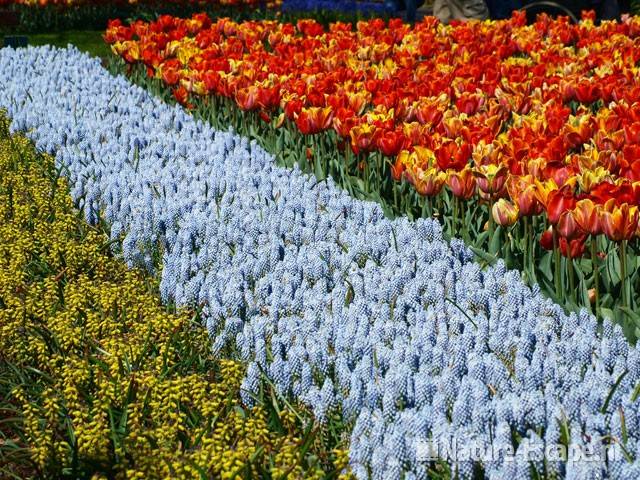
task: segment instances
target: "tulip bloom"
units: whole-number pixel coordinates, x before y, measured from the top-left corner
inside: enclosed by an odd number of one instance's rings
[[[311,107],[307,108],[302,108],[302,109],[295,119],[295,123],[302,134],[306,135],[317,134],[331,127],[333,116],[333,111],[331,107]]]
[[[240,89],[236,92],[235,97],[237,103],[241,110],[245,111],[249,111],[257,108],[258,94],[258,88],[254,86],[249,86],[249,87]]]
[[[386,131],[378,138],[377,143],[378,146],[385,156],[396,156],[400,151],[403,147],[406,142],[406,138],[402,132],[398,130],[393,130],[389,131]]]
[[[573,218],[579,227],[584,231],[593,236],[596,236],[603,232],[600,221],[600,216],[597,205],[590,199],[582,199],[577,202],[572,213]]]
[[[418,169],[416,173],[409,173],[409,171],[405,172],[409,180],[414,186],[417,192],[423,196],[432,197],[439,194],[446,180],[446,175],[445,173],[434,168],[430,168],[426,170]]]
[[[566,186],[558,190],[553,191],[548,195],[546,208],[549,221],[552,225],[556,225],[560,218],[561,214],[574,208],[577,201],[570,187]]]
[[[508,175],[508,169],[503,165],[488,164],[490,165],[481,165],[473,169],[473,173],[477,180],[477,184],[480,191],[488,195],[495,195],[500,193],[503,191]]]
[[[470,199],[474,194],[476,190],[476,180],[470,167],[468,167],[458,172],[453,171],[449,171],[447,180],[447,184],[451,190],[454,196],[466,200]]]
[[[519,214],[517,206],[507,200],[501,198],[497,202],[493,204],[492,211],[492,215],[494,220],[498,225],[505,226],[510,226],[516,223],[517,219],[518,221]]]
[[[569,240],[572,239],[579,234],[583,233],[580,228],[576,221],[572,211],[569,210],[562,213],[558,221],[557,228],[558,233],[563,237]]]
[[[380,132],[380,130],[374,125],[363,123],[363,124],[354,126],[350,131],[351,143],[352,150],[357,155],[361,152],[366,152],[370,151],[375,147],[377,138]]]
[[[625,240],[629,240],[634,237],[638,228],[638,221],[639,217],[638,208],[634,206],[629,206],[626,202],[620,206],[617,206],[614,199],[611,199],[605,203],[600,211],[600,219],[604,233],[613,241],[618,242]]]
[[[507,190],[511,199],[515,202],[519,210],[521,218],[529,216],[538,215],[542,212],[543,208],[536,196],[536,188],[531,175],[519,176],[513,175],[509,177],[507,184]]]
[[[439,147],[436,151],[437,162],[440,169],[445,170],[451,169],[456,170],[462,170],[467,165],[469,160],[471,157],[471,146],[468,142],[461,145],[454,141],[444,143],[440,148]]]
[[[562,256],[573,259],[583,257],[586,251],[586,234],[578,234],[575,238],[569,240],[561,236],[559,238],[558,245]],[[542,234],[540,240],[540,244],[542,248],[548,251],[553,250],[553,232],[551,227]]]

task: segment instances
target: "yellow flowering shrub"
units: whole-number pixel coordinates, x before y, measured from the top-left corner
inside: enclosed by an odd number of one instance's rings
[[[159,303],[155,280],[130,269],[111,255],[109,239],[101,229],[87,225],[73,206],[65,179],[60,176],[51,157],[37,153],[25,136],[9,136],[7,120],[0,114],[0,373],[0,418],[8,418],[0,424],[0,478],[7,474],[53,478],[260,478],[324,478],[331,469],[336,476],[347,467],[346,451],[329,449],[314,432],[319,429],[290,408],[263,404],[250,410],[242,406],[238,392],[244,372],[241,363],[212,359],[209,337],[193,311],[170,312]]]

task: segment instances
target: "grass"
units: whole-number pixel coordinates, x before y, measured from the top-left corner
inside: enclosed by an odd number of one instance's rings
[[[79,50],[84,51],[90,55],[104,58],[111,52],[109,47],[102,38],[103,31],[98,31],[90,30],[86,31],[80,30],[72,30],[63,32],[34,34],[27,35],[29,45],[39,46],[44,45],[52,45],[58,47],[65,47],[69,44],[76,46]]]

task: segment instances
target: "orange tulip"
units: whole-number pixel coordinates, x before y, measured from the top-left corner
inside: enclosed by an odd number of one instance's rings
[[[521,216],[522,217],[538,215],[542,212],[542,206],[536,196],[536,187],[533,181],[533,177],[530,175],[521,176],[511,175],[507,182],[507,190],[512,201],[514,201],[518,208]]]
[[[333,112],[332,107],[311,107],[307,108],[302,108],[302,109],[295,119],[295,123],[302,134],[307,135],[315,134],[328,129],[332,126]]]
[[[396,156],[402,148],[405,142],[406,142],[406,138],[401,131],[394,130],[384,132],[377,140],[378,148],[382,151],[384,155],[391,156]]]
[[[257,108],[258,92],[258,88],[252,85],[250,87],[238,89],[235,94],[235,98],[237,103],[241,110],[246,111],[252,110]]]
[[[350,130],[351,144],[352,149],[357,156],[361,151],[368,152],[375,148],[380,131],[376,126],[365,123],[355,126]]]
[[[430,168],[427,170],[418,169],[417,174],[411,174],[411,178],[410,180],[419,194],[423,196],[435,196],[439,194],[446,180],[446,175],[445,173],[434,168]],[[404,173],[407,174],[408,171]]]
[[[419,146],[414,146],[414,152],[415,158],[416,163],[420,168],[425,169],[431,168],[436,166],[436,156],[434,152],[430,149],[425,147]]]
[[[392,179],[395,181],[399,181],[401,180],[406,169],[406,165],[404,162],[404,157],[410,153],[406,151],[402,151],[396,158],[396,161],[390,166]]]
[[[571,116],[568,123],[565,124],[564,133],[564,143],[569,148],[575,148],[584,144],[587,143],[594,133],[595,127],[595,122],[593,117],[589,114],[578,116]]]
[[[598,209],[595,203],[589,199],[578,200],[573,211],[572,211],[574,220],[582,230],[594,236],[599,235],[602,231]]]
[[[638,220],[639,216],[637,207],[631,207],[626,203],[619,206],[615,206],[615,199],[612,198],[605,203],[600,211],[600,219],[604,233],[613,241],[618,242],[631,239],[635,235],[638,228]]]

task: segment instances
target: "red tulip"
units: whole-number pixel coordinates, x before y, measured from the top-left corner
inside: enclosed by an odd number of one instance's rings
[[[640,122],[635,122],[631,124],[624,126],[624,137],[627,144],[640,144]]]
[[[559,234],[563,237],[569,240],[574,238],[578,234],[582,233],[579,227],[571,210],[567,210],[561,214],[557,225],[557,229]]]
[[[438,165],[442,170],[454,169],[458,171],[463,169],[468,163],[471,156],[471,146],[468,142],[461,145],[454,141],[450,141],[445,143],[435,151]]]
[[[560,218],[561,214],[574,208],[577,201],[570,186],[566,186],[558,190],[550,192],[547,198],[547,203],[546,208],[549,221],[552,225],[556,225]]]
[[[462,170],[457,172],[455,171],[449,171],[447,180],[447,184],[451,190],[454,196],[467,200],[473,196],[476,190],[476,180],[470,167],[467,167]]]
[[[302,134],[307,135],[315,134],[328,129],[331,125],[333,117],[333,110],[329,107],[311,107],[307,108],[303,108],[295,119],[295,123]]]
[[[389,156],[396,156],[400,151],[403,147],[406,142],[406,138],[402,132],[398,130],[389,130],[380,135],[377,141],[378,148],[381,150],[384,155]]]

